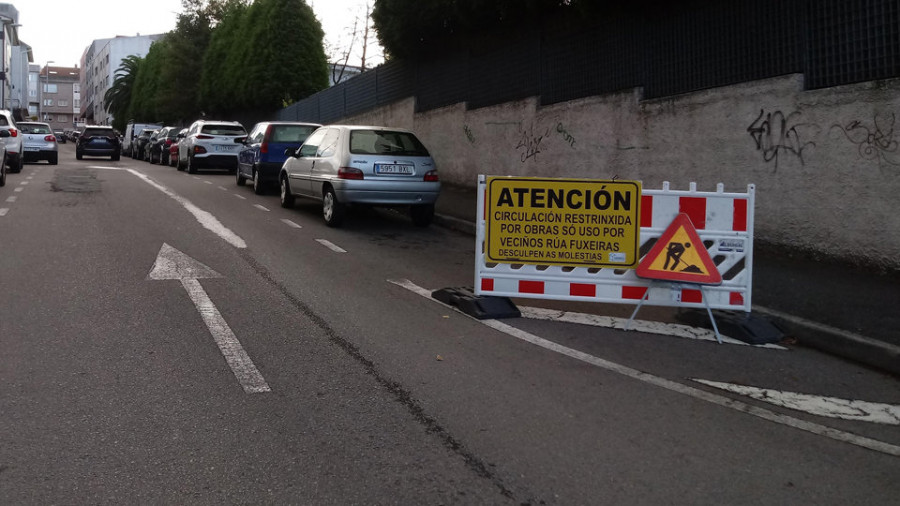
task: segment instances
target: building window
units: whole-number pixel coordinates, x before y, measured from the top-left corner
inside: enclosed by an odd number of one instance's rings
[[[52,99],[44,99],[43,101],[43,105],[46,106],[53,106],[54,104],[54,100]]]
[[[59,99],[57,105],[60,107],[65,107],[69,105],[68,102],[68,100],[64,99]]]
[[[43,89],[44,93],[57,93],[58,91],[58,85],[56,84],[44,84]]]
[[[77,109],[80,109],[80,99],[75,98],[73,102],[73,107]]]
[[[57,120],[64,123],[68,121],[68,119],[67,115],[58,115]]]

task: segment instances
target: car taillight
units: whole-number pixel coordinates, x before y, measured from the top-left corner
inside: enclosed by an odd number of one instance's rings
[[[424,175],[424,181],[429,182],[439,182],[439,178],[437,170],[431,170]]]
[[[268,141],[270,140],[273,130],[273,125],[268,125],[260,146],[260,153],[268,153]]]
[[[168,137],[165,141],[165,145],[168,147],[172,145],[173,142],[172,139],[168,139]]]
[[[45,136],[44,140],[48,142],[56,142],[57,138],[53,135],[48,135],[46,136]]]
[[[196,136],[197,139],[213,139],[214,137],[210,135],[207,135],[201,134]]]
[[[348,167],[341,167],[338,171],[338,179],[357,180],[363,180],[364,178],[363,172],[360,169]]]
[[[11,128],[10,130],[9,128],[10,136],[12,137],[16,137],[18,136],[18,132],[17,129],[13,128]]]
[[[206,153],[207,151],[204,147],[200,146],[194,146],[193,151],[195,154],[199,154]]]

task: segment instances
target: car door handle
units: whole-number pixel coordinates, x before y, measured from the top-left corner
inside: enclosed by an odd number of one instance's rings
[[[311,168],[312,169],[314,169],[315,165],[315,161],[316,160],[312,161]]]

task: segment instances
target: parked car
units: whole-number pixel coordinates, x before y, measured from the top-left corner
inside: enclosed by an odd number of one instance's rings
[[[263,194],[268,187],[277,187],[280,170],[288,156],[284,153],[289,149],[297,150],[313,131],[322,126],[314,123],[282,122],[262,122],[256,124],[251,130],[238,153],[238,168],[236,174],[236,182],[238,186],[243,186],[247,180],[252,180],[255,194]]]
[[[180,128],[170,126],[161,129],[151,137],[148,149],[149,162],[152,164],[156,163],[165,164],[169,164],[169,150],[171,146],[176,140]]]
[[[57,130],[53,132],[59,144],[65,144],[67,141],[67,137],[64,131],[60,130]]]
[[[156,130],[150,129],[144,129],[139,134],[139,135],[132,140],[132,158],[142,160],[148,161],[149,159],[148,155],[145,149],[148,145],[152,136],[156,133]]]
[[[57,139],[49,124],[36,122],[19,122],[18,125],[24,143],[23,151],[24,161],[29,162],[46,160],[52,165],[58,164],[58,144]]]
[[[23,147],[23,140],[18,128],[10,111],[6,110],[0,110],[0,130],[4,130],[8,132],[10,136],[4,136],[0,141],[5,146],[6,154],[5,158],[7,167],[11,173],[21,172],[24,166]]]
[[[140,155],[135,154],[137,151],[133,143],[136,138],[140,135],[143,130],[157,130],[163,128],[164,125],[152,123],[136,123],[133,121],[129,121],[126,127],[122,140],[122,151],[126,156],[139,158]]]
[[[378,126],[361,126],[333,125],[316,129],[297,151],[285,150],[289,157],[285,162],[279,176],[281,205],[286,208],[293,207],[296,197],[306,197],[321,200],[323,204],[323,217],[327,225],[334,227],[341,225],[348,205],[357,204],[408,207],[413,223],[418,226],[428,226],[434,217],[434,205],[440,193],[440,183],[434,160],[419,139],[411,131]]]
[[[175,167],[178,165],[178,153],[179,145],[183,140],[186,136],[188,129],[184,128],[179,131],[176,136],[173,142],[169,148],[168,163],[170,166]]]
[[[178,165],[179,169],[186,168],[189,173],[196,173],[197,169],[203,167],[222,167],[236,172],[237,166],[237,157],[241,143],[248,133],[239,122],[197,120],[190,126],[185,137],[179,144]]]
[[[6,182],[7,167],[6,158],[6,148],[2,141],[10,137],[10,132],[6,130],[0,130],[0,187],[5,186]]]
[[[81,160],[83,156],[109,156],[111,160],[116,161],[120,159],[121,147],[117,133],[111,126],[86,126],[76,141],[76,159]]]

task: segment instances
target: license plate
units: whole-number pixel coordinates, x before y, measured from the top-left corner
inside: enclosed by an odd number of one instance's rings
[[[220,152],[230,152],[235,150],[236,146],[222,145],[216,145],[215,147],[215,151]]]
[[[414,173],[414,166],[410,165],[396,164],[375,164],[375,170],[376,174],[393,174],[410,175]]]
[[[26,151],[40,151],[40,148],[38,147],[31,147],[27,146],[23,149]]]

